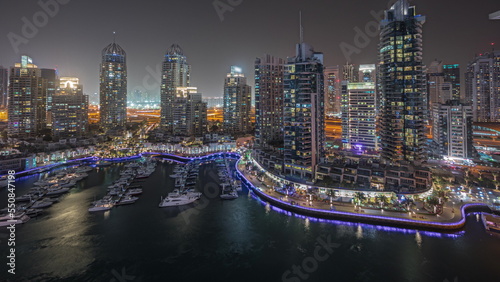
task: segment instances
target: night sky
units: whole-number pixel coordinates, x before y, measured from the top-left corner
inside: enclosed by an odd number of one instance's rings
[[[192,67],[192,86],[197,86],[204,96],[221,96],[224,78],[231,65],[240,65],[253,86],[253,65],[255,58],[267,53],[285,58],[294,55],[295,45],[299,40],[299,10],[302,10],[305,41],[311,44],[316,50],[324,53],[326,66],[346,63],[346,59],[340,48],[341,43],[354,45],[355,27],[362,29],[376,19],[371,15],[388,7],[389,0],[333,0],[329,1],[309,0],[219,0],[138,1],[120,0],[59,0],[68,4],[60,5],[58,12],[33,34],[26,44],[20,44],[17,54],[9,40],[8,33],[23,36],[23,16],[33,23],[33,15],[44,10],[34,1],[4,1],[0,1],[0,65],[7,67],[19,61],[22,54],[30,55],[38,66],[44,68],[58,68],[60,76],[76,76],[80,78],[86,94],[98,92],[99,65],[103,48],[113,41],[113,31],[117,32],[116,41],[127,53],[129,94],[133,89],[150,88],[153,95],[159,95],[159,74],[155,69],[160,66],[166,49],[173,43],[179,43]],[[491,50],[491,41],[500,45],[500,21],[489,21],[488,15],[500,9],[500,2],[496,0],[415,0],[416,10],[427,18],[424,28],[424,59],[426,64],[436,58],[448,63],[459,63],[464,67],[474,54]],[[369,37],[370,43],[351,58],[354,64],[376,63],[378,36]],[[237,4],[219,17],[213,3],[224,5]],[[43,16],[38,20],[43,24]]]

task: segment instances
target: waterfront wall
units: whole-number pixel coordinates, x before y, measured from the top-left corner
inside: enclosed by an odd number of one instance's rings
[[[337,211],[333,211],[305,207],[291,204],[268,195],[252,184],[243,174],[238,167],[239,161],[236,165],[236,170],[241,181],[254,192],[257,196],[273,205],[288,211],[294,212],[298,214],[328,219],[340,219],[348,221],[366,222],[383,224],[387,225],[404,226],[409,226],[417,228],[437,230],[455,230],[463,228],[465,224],[466,215],[469,210],[478,209],[490,210],[487,205],[480,203],[473,203],[463,205],[460,210],[461,214],[460,220],[453,222],[442,222],[422,221],[410,219],[398,218],[387,216],[380,216]]]

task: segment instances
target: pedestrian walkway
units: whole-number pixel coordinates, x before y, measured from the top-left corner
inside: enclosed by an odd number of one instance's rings
[[[373,209],[356,207],[355,205],[333,201],[332,204],[318,201],[310,201],[280,194],[274,190],[272,186],[266,185],[248,172],[243,166],[239,166],[239,172],[258,190],[257,192],[262,193],[266,196],[277,201],[277,203],[282,203],[284,207],[294,208],[294,210],[302,210],[307,212],[309,210],[314,213],[320,212],[320,214],[343,217],[358,218],[361,220],[368,219],[374,219],[401,224],[421,225],[427,227],[449,229],[458,228],[462,227],[465,222],[465,213],[464,209],[470,207],[482,207],[486,205],[482,204],[464,203],[454,208],[445,205],[442,215],[424,214],[418,213],[418,211],[406,212],[391,211],[382,209]]]

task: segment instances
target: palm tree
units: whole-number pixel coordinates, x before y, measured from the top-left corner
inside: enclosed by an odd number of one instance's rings
[[[433,207],[434,213],[436,213],[437,205],[439,205],[439,199],[436,197],[431,197],[427,199],[427,203],[431,206]]]
[[[329,189],[328,194],[330,197],[335,198],[337,197],[336,193],[337,194],[335,190],[331,189]]]
[[[380,208],[384,208],[383,207],[386,203],[388,199],[385,195],[381,194],[379,194],[375,197],[377,202],[379,203],[380,207]]]
[[[436,176],[433,181],[433,183],[437,189],[442,188],[443,184],[444,186],[444,181],[442,177],[438,176]]]
[[[330,198],[330,202],[331,202],[334,200],[332,199],[337,197],[336,192],[335,190],[331,189],[329,189],[328,194]]]
[[[471,178],[468,174],[468,172],[464,178],[466,185],[464,186],[469,187],[469,183],[472,179]]]
[[[496,182],[499,175],[499,172],[498,171],[494,171],[493,173],[492,171],[492,176],[494,177],[494,181]]]
[[[445,203],[447,199],[446,194],[446,192],[445,191],[440,189],[441,190],[436,190],[435,192],[435,196],[438,197],[439,203],[440,204],[444,204],[444,201]]]
[[[364,193],[360,192],[356,192],[354,195],[355,203],[356,201],[358,205],[359,205],[366,200],[366,197]]]

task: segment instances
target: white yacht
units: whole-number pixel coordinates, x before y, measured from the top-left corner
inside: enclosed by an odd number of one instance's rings
[[[114,205],[110,202],[101,200],[99,201],[94,202],[94,206],[88,209],[89,212],[105,211],[110,210],[113,206]]]
[[[137,195],[142,194],[143,190],[139,188],[135,188],[133,189],[129,189],[126,191],[126,195]]]
[[[71,189],[67,188],[63,188],[57,189],[58,188],[54,189],[48,189],[46,195],[48,196],[53,195],[57,195],[65,193],[69,191]]]
[[[138,199],[138,197],[134,197],[130,195],[126,195],[120,200],[115,204],[118,205],[123,205],[135,203]]]
[[[12,224],[21,224],[27,222],[30,218],[30,217],[24,214],[22,216],[18,217],[14,217],[14,219],[12,219],[9,217],[8,219],[0,220],[0,227],[3,226],[8,226]]]
[[[32,195],[28,193],[28,194],[21,196],[15,198],[16,202],[20,202],[31,201],[33,197],[34,198],[37,196]]]
[[[5,175],[1,177],[0,180],[0,187],[3,187],[1,188],[8,186],[8,177],[9,176]]]
[[[48,207],[52,205],[53,203],[53,202],[46,199],[42,199],[35,202],[34,203],[31,207],[31,208],[36,209]]]
[[[201,197],[202,193],[200,192],[198,192],[193,189],[189,189],[182,193],[188,196],[195,197],[198,199]]]
[[[225,200],[234,199],[238,198],[238,193],[236,191],[232,190],[231,191],[226,193],[223,190],[223,192],[220,196],[221,198]]]
[[[177,206],[186,205],[192,203],[198,199],[197,197],[193,196],[184,195],[176,196],[170,196],[170,195],[163,199],[159,205],[159,207],[164,207]]]

